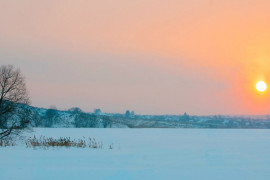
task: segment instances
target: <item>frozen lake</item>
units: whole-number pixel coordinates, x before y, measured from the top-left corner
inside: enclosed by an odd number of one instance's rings
[[[113,129],[35,129],[30,135],[53,137],[57,137],[61,136],[74,138],[87,137],[95,138],[99,141],[103,142],[105,148],[101,149],[60,148],[38,149],[26,148],[24,144],[14,147],[0,148],[0,179],[6,180],[57,179],[122,179],[126,180],[133,179],[168,179],[172,180],[189,179],[238,180],[242,179],[249,180],[268,180],[270,177],[270,130],[247,130],[225,129]],[[109,144],[113,144],[113,150],[109,149]]]

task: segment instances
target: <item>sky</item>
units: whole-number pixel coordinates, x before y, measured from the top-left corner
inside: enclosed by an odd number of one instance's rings
[[[249,114],[270,114],[270,89],[263,93],[259,93],[255,89],[256,81],[263,80],[268,83],[270,75],[270,0],[130,0],[101,0],[97,1],[87,0],[48,0],[44,1],[30,0],[0,0],[0,64],[12,64],[21,69],[26,79],[27,86],[33,106],[46,107],[55,106],[59,109],[67,109],[73,107],[79,107],[88,112],[92,112],[94,108],[101,108],[102,112],[123,113],[128,109],[140,114],[181,114],[185,113],[197,115],[228,114],[232,115]]]

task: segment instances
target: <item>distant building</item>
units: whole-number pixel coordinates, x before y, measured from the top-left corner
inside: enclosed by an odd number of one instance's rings
[[[190,118],[188,114],[185,112],[184,115],[180,116],[179,120],[181,121],[185,121],[185,122],[189,121]]]
[[[128,109],[125,114],[126,117],[130,117],[130,111]]]
[[[95,115],[99,115],[102,114],[101,109],[95,109],[94,112]]]

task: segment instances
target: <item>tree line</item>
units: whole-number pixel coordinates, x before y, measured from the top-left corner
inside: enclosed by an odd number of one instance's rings
[[[45,127],[47,128],[60,126],[58,127],[65,127],[86,128],[97,128],[95,127],[109,128],[113,126],[109,117],[101,116],[94,114],[83,112],[80,108],[76,107],[77,108],[72,108],[65,112],[59,111],[55,108],[51,108],[46,110],[44,114],[41,114],[38,110],[34,110],[33,112],[32,125],[34,127]]]

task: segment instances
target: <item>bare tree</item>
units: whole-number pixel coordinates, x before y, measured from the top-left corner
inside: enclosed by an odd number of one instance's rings
[[[25,81],[19,69],[14,68],[14,66],[10,65],[2,65],[0,68],[0,84],[1,88],[0,95],[0,140],[14,133],[18,133],[18,132],[26,127],[29,122],[30,114],[30,110],[25,106],[30,103],[28,94],[26,88]]]

